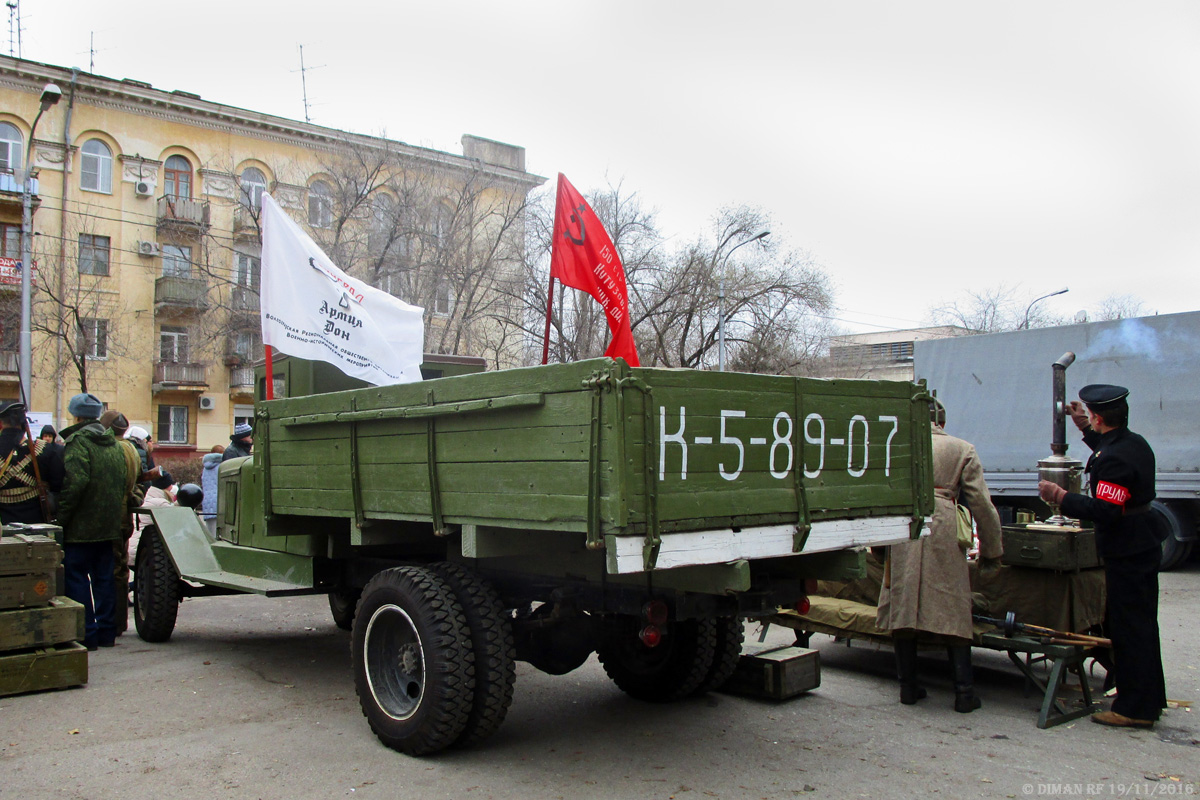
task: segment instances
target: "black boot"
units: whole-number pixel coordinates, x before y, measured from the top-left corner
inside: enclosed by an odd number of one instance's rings
[[[982,707],[982,702],[974,693],[970,645],[955,645],[947,648],[952,668],[954,679],[955,699],[954,708],[957,713],[969,713]]]
[[[926,690],[917,683],[917,639],[909,637],[893,638],[897,667],[897,672],[901,690],[901,704],[912,705],[927,696]]]

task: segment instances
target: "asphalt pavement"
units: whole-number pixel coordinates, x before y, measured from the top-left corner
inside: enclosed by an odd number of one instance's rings
[[[350,670],[349,635],[333,626],[324,597],[278,599],[238,596],[188,600],[182,605],[174,637],[166,644],[146,644],[131,629],[113,649],[90,653],[90,681],[84,688],[0,698],[0,798],[160,799],[170,797],[221,798],[679,798],[965,798],[1190,796],[1200,793],[1200,711],[1170,709],[1153,731],[1116,730],[1081,719],[1045,731],[1035,728],[1040,696],[1025,693],[1024,680],[1003,654],[976,650],[976,684],[985,706],[971,715],[955,714],[947,660],[935,654],[921,659],[931,696],[914,707],[899,705],[889,649],[813,636],[822,658],[822,686],[807,695],[779,703],[715,694],[665,706],[630,700],[609,681],[594,658],[568,676],[550,677],[521,662],[511,712],[496,736],[477,748],[412,759],[387,749],[374,738],[359,710]],[[1185,702],[1200,701],[1200,563],[1162,576],[1161,629],[1169,698]],[[790,642],[791,632],[772,627],[767,641]],[[756,639],[760,628],[750,622],[747,635]]]

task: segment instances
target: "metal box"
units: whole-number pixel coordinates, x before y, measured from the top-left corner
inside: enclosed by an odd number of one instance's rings
[[[1094,529],[1032,523],[1019,525],[1003,526],[1002,533],[1004,552],[1001,562],[1007,565],[1070,572],[1102,566],[1097,547]]]
[[[795,646],[759,645],[746,645],[733,675],[721,690],[726,692],[776,700],[784,700],[817,688],[820,684],[820,664],[819,651]]]

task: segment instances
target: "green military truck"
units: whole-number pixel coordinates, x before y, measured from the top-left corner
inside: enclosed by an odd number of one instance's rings
[[[214,532],[186,507],[154,509],[135,561],[135,624],[142,639],[159,643],[171,637],[182,596],[240,592],[279,596],[327,592],[335,623],[350,630],[356,691],[370,726],[385,745],[413,755],[478,742],[498,729],[511,702],[516,659],[555,675],[576,669],[594,652],[618,688],[644,701],[665,702],[714,689],[730,677],[740,654],[743,620],[803,602],[809,579],[855,575],[862,565],[858,548],[915,538],[933,508],[928,407],[923,387],[912,383],[817,379],[631,367],[620,361],[599,359],[569,364],[455,375],[403,385],[346,389],[327,366],[289,360],[275,383],[294,396],[256,404],[255,454],[222,464]]]

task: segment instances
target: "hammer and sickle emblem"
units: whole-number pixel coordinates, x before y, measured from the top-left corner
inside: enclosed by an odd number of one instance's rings
[[[578,218],[575,213],[569,216],[569,221],[579,224],[579,238],[574,237],[569,230],[564,230],[565,237],[574,244],[581,246],[585,243],[586,237],[586,229],[582,217],[582,213],[585,206],[581,204],[576,210],[579,214]]]

